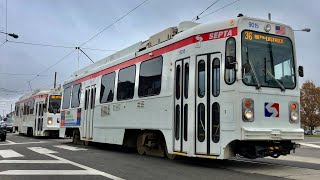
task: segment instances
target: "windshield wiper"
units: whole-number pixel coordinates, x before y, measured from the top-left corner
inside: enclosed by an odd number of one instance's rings
[[[274,80],[275,80],[277,84],[278,84],[281,89],[281,91],[283,91],[284,93],[285,89],[284,86],[271,74],[273,73],[270,73],[266,68],[266,73]]]
[[[247,62],[248,61],[250,65],[253,72],[253,74],[257,84],[256,88],[259,89],[261,89],[261,86],[257,77],[255,69],[253,65],[252,64],[251,60],[249,59],[248,52],[248,46],[246,49]]]

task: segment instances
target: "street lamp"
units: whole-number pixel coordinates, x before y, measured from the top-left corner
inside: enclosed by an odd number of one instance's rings
[[[292,31],[297,31],[310,32],[312,30],[309,28],[306,28],[298,30],[294,30]]]
[[[14,38],[18,38],[18,35],[17,35],[13,33],[7,33],[0,31],[0,33],[1,33],[5,34]]]

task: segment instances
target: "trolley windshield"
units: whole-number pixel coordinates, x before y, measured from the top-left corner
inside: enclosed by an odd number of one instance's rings
[[[51,95],[49,101],[49,105],[48,109],[49,113],[60,113],[61,97],[61,95]]]
[[[256,32],[250,31],[243,31],[242,36],[242,68],[243,82],[247,85],[264,87],[281,88],[282,90],[295,88],[296,84],[295,79],[294,63],[293,54],[292,43],[290,39],[286,37],[279,36]]]

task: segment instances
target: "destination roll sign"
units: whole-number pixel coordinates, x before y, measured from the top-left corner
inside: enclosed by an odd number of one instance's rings
[[[253,40],[258,41],[262,41],[274,43],[279,44],[285,44],[285,40],[287,39],[283,38],[282,38],[278,36],[275,36],[267,34],[255,32],[249,31],[245,31],[244,34],[244,39],[247,40],[251,41]]]

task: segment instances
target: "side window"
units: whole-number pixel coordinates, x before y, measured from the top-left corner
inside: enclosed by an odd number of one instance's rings
[[[162,56],[161,56],[150,60],[142,62],[140,66],[139,82],[138,95],[140,97],[159,95],[161,90],[162,67]]]
[[[198,63],[198,95],[201,99],[202,98],[205,96],[205,80],[206,82],[205,73],[206,73],[205,70],[205,62],[204,60],[200,60]]]
[[[68,109],[70,105],[71,90],[71,87],[69,87],[65,89],[64,88],[63,97],[62,109]]]
[[[214,58],[216,59],[213,59],[212,64],[212,94],[215,98],[216,97],[219,95],[220,91],[220,60],[218,58]]]
[[[80,103],[81,88],[81,84],[76,84],[78,85],[74,85],[72,91],[71,107],[72,108],[79,107]]]
[[[184,74],[185,72],[184,77],[185,81],[184,86],[184,96],[186,100],[188,98],[188,94],[189,80],[189,63],[186,63],[185,65]]]
[[[226,44],[225,61],[225,82],[230,85],[234,83],[236,79],[236,77],[235,64],[230,64],[228,61],[236,62],[236,43],[235,38],[231,37],[227,39]]]
[[[136,66],[134,65],[120,70],[118,75],[118,79],[117,96],[117,100],[119,101],[128,99],[132,99],[134,95],[135,81],[135,71]]]
[[[112,102],[114,97],[114,93],[115,79],[115,72],[113,72],[102,76],[101,81],[100,101],[100,103],[103,103]]]
[[[34,111],[34,100],[32,100],[30,106],[30,114],[33,115]]]

